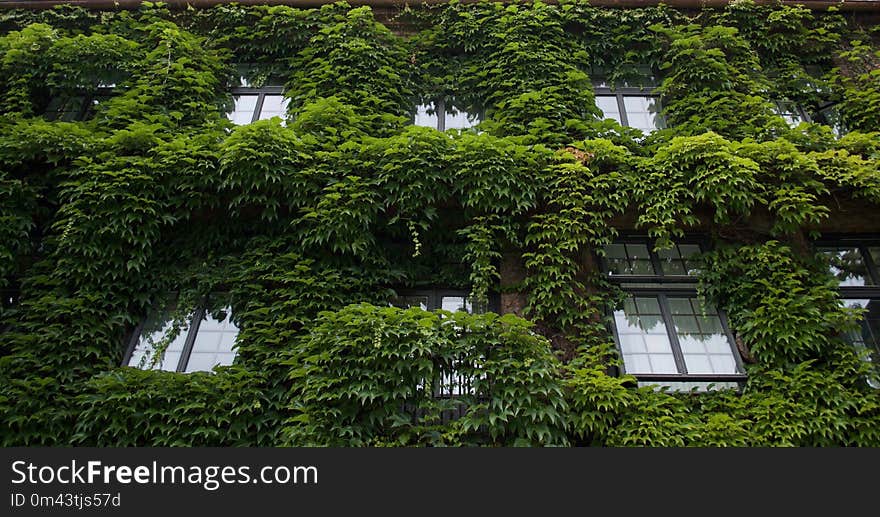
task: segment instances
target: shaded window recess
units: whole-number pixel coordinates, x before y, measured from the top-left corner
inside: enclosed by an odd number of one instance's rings
[[[92,91],[82,91],[74,95],[61,95],[53,97],[49,102],[44,112],[44,118],[50,121],[62,121],[66,122],[83,121],[93,117],[95,113],[95,109],[99,104],[108,100],[114,95],[115,84],[102,84]]]

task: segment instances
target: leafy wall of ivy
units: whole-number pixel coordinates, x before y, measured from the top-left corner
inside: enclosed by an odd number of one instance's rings
[[[877,29],[835,12],[737,2],[723,9],[682,12],[668,8],[610,9],[571,0],[558,5],[450,4],[394,14],[410,30],[399,36],[377,21],[370,9],[337,4],[317,9],[229,5],[177,12],[152,4],[135,11],[90,11],[74,8],[0,12],[0,287],[18,294],[0,307],[0,442],[4,445],[637,445],[663,446],[880,445],[880,393],[866,385],[867,365],[840,337],[859,316],[841,308],[827,266],[806,247],[811,229],[830,224],[835,202],[880,203],[880,49]],[[716,247],[703,258],[701,294],[727,311],[739,338],[755,356],[743,392],[670,393],[637,387],[633,377],[608,375],[618,361],[604,316],[620,296],[596,271],[597,253],[621,231],[645,231],[662,247],[694,228],[711,234]],[[170,292],[178,292],[183,307],[214,291],[227,293],[240,327],[238,362],[213,373],[180,374],[120,367],[126,339],[137,323]],[[393,287],[439,286],[471,289],[478,299],[499,288],[502,256],[520,260],[525,276],[509,289],[525,294],[525,317],[388,309]],[[590,75],[602,69],[610,81],[637,81],[644,65],[659,73],[668,128],[647,135],[598,118]],[[237,63],[251,63],[252,83],[282,75],[291,116],[236,127],[225,119]],[[416,102],[439,98],[486,115],[478,131],[442,133],[408,124]],[[95,106],[93,118],[78,122],[47,121],[42,115],[50,101],[113,82],[117,94]],[[487,374],[473,394],[436,400],[422,383],[453,360]],[[792,129],[772,109],[781,97],[812,109],[836,101],[848,133],[840,138],[827,126],[807,122]]]

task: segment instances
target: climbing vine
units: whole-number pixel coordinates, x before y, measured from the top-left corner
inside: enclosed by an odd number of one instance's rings
[[[662,6],[631,9],[598,8],[575,0],[552,4],[454,3],[380,13],[339,3],[315,9],[233,5],[176,11],[156,3],[128,10],[91,11],[74,7],[0,11],[0,413],[3,445],[344,446],[472,445],[741,446],[880,445],[880,393],[869,385],[873,366],[842,338],[861,315],[842,307],[827,263],[808,246],[813,233],[834,227],[847,203],[876,211],[880,193],[880,59],[875,30],[837,12],[743,2],[689,13]],[[700,258],[700,295],[726,312],[748,365],[743,389],[692,394],[656,390],[618,372],[621,363],[606,316],[621,304],[622,294],[600,271],[603,248],[621,234],[641,231],[660,249],[695,230],[710,236],[714,248]],[[239,331],[235,364],[192,374],[120,367],[125,349],[139,322],[166,303],[171,292],[181,318],[210,297],[231,307]],[[648,133],[599,118],[594,83],[643,88],[653,80],[657,77],[667,128]],[[389,303],[403,288],[466,288],[483,305],[503,285],[504,315],[393,308]],[[223,115],[235,105],[230,92],[243,78],[251,85],[285,84],[287,115],[236,127]],[[436,103],[483,116],[475,128],[442,132],[409,124],[418,104]],[[473,380],[473,390],[437,396],[436,389],[451,371]],[[783,100],[816,114],[792,128],[778,112]],[[57,107],[76,100],[88,104],[84,120],[60,120]],[[113,88],[108,98],[93,97],[98,88]]]

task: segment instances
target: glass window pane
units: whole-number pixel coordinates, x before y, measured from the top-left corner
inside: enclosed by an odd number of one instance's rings
[[[240,95],[234,96],[234,109],[226,116],[235,124],[241,125],[251,123],[252,121],[258,98],[258,94],[249,95]]]
[[[674,357],[671,353],[667,354],[652,354],[648,356],[650,360],[652,373],[665,374],[677,374],[677,368],[675,364]]]
[[[671,313],[673,316],[682,314],[685,315],[690,315],[694,314],[693,307],[689,298],[669,298],[668,301]]]
[[[629,274],[638,275],[652,275],[656,274],[650,256],[647,244],[627,244],[625,245],[630,265]]]
[[[715,373],[707,355],[703,354],[685,354],[684,357],[689,374],[708,374]]]
[[[688,244],[674,244],[671,248],[663,249],[656,252],[661,263],[661,267],[665,275],[696,275],[698,272],[696,266],[696,256],[700,253],[700,249],[698,245]]]
[[[819,249],[819,252],[824,254],[830,262],[830,271],[838,280],[839,286],[844,287],[872,285],[864,259],[857,247],[824,247]]]
[[[172,318],[169,310],[162,314],[151,316],[144,325],[134,350],[127,365],[143,369],[150,369],[170,371],[176,371],[192,319],[191,314],[185,322],[180,322],[176,325]]]
[[[671,381],[667,382],[647,381],[641,381],[637,384],[641,387],[655,387],[656,390],[664,389],[671,392],[685,392],[698,391],[700,392],[715,391],[730,389],[739,389],[738,382],[685,382]]]
[[[390,305],[401,308],[406,308],[417,307],[423,310],[428,310],[428,296],[424,295],[409,295],[407,296],[399,296],[391,300]]]
[[[46,110],[46,119],[54,121],[63,121],[68,122],[80,120],[82,118],[86,100],[84,96],[74,96],[76,97],[53,98],[50,102]]]
[[[796,104],[788,101],[776,101],[776,111],[786,122],[792,128],[797,127],[801,122],[805,122],[802,112]]]
[[[434,104],[423,104],[417,106],[414,122],[414,125],[439,129],[439,120]]]
[[[447,110],[445,117],[445,130],[454,129],[467,129],[473,127],[479,123],[480,121],[479,115],[456,110],[453,108]]]
[[[628,243],[624,244],[612,244],[605,247],[605,262],[609,275],[643,275],[652,276],[656,274],[649,252],[647,245],[638,243]]]
[[[712,354],[708,356],[711,364],[711,369],[713,372],[724,373],[736,373],[736,365],[733,357],[729,355],[719,354]]]
[[[204,371],[210,371],[214,366],[232,364],[235,354],[233,349],[239,330],[232,320],[232,312],[230,306],[217,312],[206,311],[200,324],[193,345],[192,352],[187,363],[185,372]]]
[[[660,315],[661,313],[658,299],[654,297],[637,297],[635,300],[639,313],[643,315],[649,314],[654,315]]]
[[[620,344],[621,350],[624,354],[643,353],[647,353],[647,346],[645,342],[645,336],[638,334],[620,334],[618,337]]]
[[[880,247],[870,246],[866,249],[872,260],[875,267],[880,267]],[[872,282],[872,284],[874,283],[876,282]]]
[[[845,307],[865,309],[858,329],[849,332],[846,337],[850,343],[865,353],[865,359],[873,363],[877,373],[868,379],[869,384],[875,388],[880,388],[880,300],[858,299],[843,300]]]
[[[470,312],[470,305],[464,296],[443,296],[441,299],[441,309],[453,312],[460,311]]]
[[[266,120],[276,116],[286,120],[287,114],[287,108],[289,103],[289,99],[279,94],[265,94],[258,120]]]
[[[640,296],[627,299],[623,309],[614,312],[617,336],[620,343],[626,371],[633,374],[644,373],[677,373],[666,326],[660,315],[659,300],[655,297]]]
[[[622,125],[622,121],[616,95],[596,95],[595,98],[596,104],[602,112],[604,119],[613,119]]]
[[[639,129],[646,133],[665,127],[662,117],[659,113],[660,110],[658,98],[650,96],[624,96],[624,104],[629,126]]]
[[[736,361],[730,339],[724,330],[720,318],[716,310],[703,306],[697,297],[669,297],[668,302],[688,374],[732,374],[737,373]]]
[[[605,259],[607,271],[609,275],[620,274],[626,274],[629,267],[625,247],[623,244],[611,244],[605,247]]]
[[[697,318],[693,316],[678,315],[674,315],[673,318],[676,330],[680,334],[700,333],[700,328],[697,323]]]

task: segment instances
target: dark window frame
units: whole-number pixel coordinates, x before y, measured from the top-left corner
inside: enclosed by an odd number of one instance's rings
[[[203,298],[191,313],[192,317],[189,327],[185,332],[187,333],[181,352],[181,356],[175,369],[167,371],[178,373],[187,373],[186,369],[189,363],[190,359],[199,330],[207,312],[208,300]],[[136,366],[128,365],[140,341],[145,326],[150,315],[148,315],[140,319],[129,338],[121,365],[123,367],[130,367],[139,368]],[[171,304],[175,303],[176,294],[168,299]],[[236,360],[238,356],[237,350],[235,356]],[[230,309],[230,318],[232,313]]]
[[[656,100],[658,108],[657,114],[662,122],[654,131],[665,129],[667,125],[666,117],[662,114],[663,106],[661,95],[656,92],[657,88],[653,86],[637,87],[624,86],[620,87],[602,86],[594,85],[594,97],[614,97],[616,100],[621,120],[621,126],[630,127],[634,129],[641,129],[630,125],[628,115],[625,104],[625,97],[651,98]],[[604,117],[604,112],[602,121],[609,117]]]
[[[838,234],[825,234],[812,243],[812,248],[815,253],[821,253],[823,248],[856,249],[864,262],[867,275],[866,281],[871,281],[872,285],[858,286],[837,286],[838,298],[842,303],[846,300],[867,300],[880,302],[880,266],[874,259],[868,249],[870,247],[880,247],[880,234],[874,233],[856,234],[846,233]],[[874,362],[877,373],[877,380],[873,381],[869,379],[868,384],[876,389],[880,389],[880,385],[875,386],[872,382],[880,381],[880,364]],[[867,348],[880,356],[880,343],[871,344],[863,343]],[[853,347],[857,345],[850,343]],[[866,313],[863,317],[868,317]]]
[[[815,122],[809,111],[801,104],[791,100],[787,99],[774,98],[773,102],[776,114],[784,119],[787,114],[793,113],[800,117],[801,122],[811,123]],[[783,107],[791,107],[795,111],[787,111],[783,110]],[[788,123],[792,128],[796,127]]]
[[[600,262],[605,277],[631,297],[657,297],[663,321],[678,374],[631,373],[639,382],[699,383],[729,382],[735,383],[741,388],[747,377],[741,355],[737,347],[726,313],[720,308],[716,308],[723,332],[727,338],[735,364],[737,373],[731,374],[689,374],[669,303],[669,298],[698,298],[696,277],[687,275],[666,275],[661,265],[662,260],[654,249],[656,241],[648,236],[623,236],[614,240],[611,244],[643,244],[647,246],[649,257],[656,275],[640,275],[610,274],[606,256],[602,256]],[[621,373],[627,374],[625,361],[616,323],[612,314],[608,314],[614,342],[621,359]],[[686,244],[698,245],[702,253],[709,248],[710,241],[705,236],[690,236],[673,241],[675,245]],[[626,284],[639,284],[633,286]]]
[[[423,105],[434,105],[434,112],[437,116],[437,124],[434,128],[442,132],[446,131],[446,116],[448,112],[445,99],[441,97],[432,99],[425,103],[416,105],[416,110]],[[470,129],[475,127],[484,120],[485,116],[484,110],[480,110],[475,114],[477,119],[473,126],[461,130],[465,130]],[[415,125],[416,112],[411,119],[411,123]],[[471,114],[471,113],[459,110],[463,113]],[[421,126],[424,127],[431,127],[429,126]]]
[[[830,234],[824,235],[812,243],[812,249],[817,253],[821,252],[820,248],[856,248],[865,263],[866,271],[872,284],[864,286],[839,286],[838,290],[842,299],[851,298],[880,298],[880,269],[868,250],[868,247],[880,247],[880,235],[873,233],[869,234]]]
[[[253,123],[260,119],[265,99],[267,95],[284,95],[284,87],[279,85],[265,85],[261,87],[252,87],[238,86],[231,88],[230,92],[233,97],[233,102],[235,102],[234,96],[257,96],[257,101],[255,105],[251,119],[248,123]],[[233,111],[236,109],[233,104]]]

